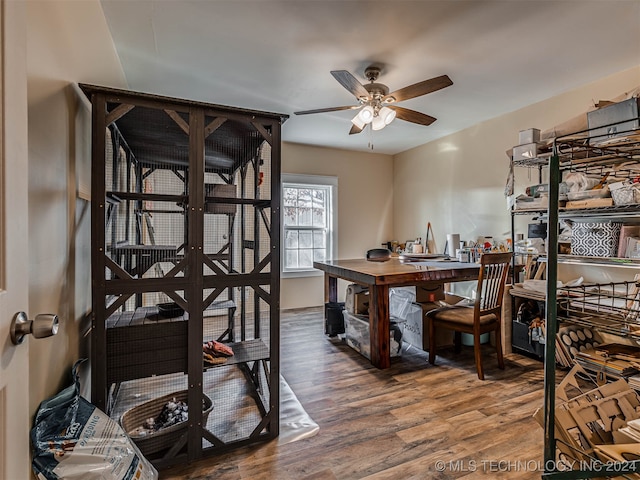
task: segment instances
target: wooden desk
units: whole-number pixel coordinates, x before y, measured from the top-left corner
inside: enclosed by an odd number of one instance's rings
[[[390,363],[389,332],[390,328],[389,313],[389,288],[395,286],[432,285],[454,282],[477,280],[479,273],[479,264],[448,261],[435,261],[403,262],[396,257],[384,262],[369,261],[365,259],[335,260],[313,263],[314,268],[324,271],[325,281],[325,302],[337,302],[337,279],[339,278],[369,287],[370,302],[369,315],[371,351],[371,363],[378,368],[388,368]]]

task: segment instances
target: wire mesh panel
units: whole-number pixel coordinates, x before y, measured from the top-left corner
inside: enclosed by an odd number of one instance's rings
[[[254,441],[262,436],[272,436],[272,423],[277,417],[277,410],[273,411],[272,399],[270,394],[272,345],[270,332],[273,327],[271,304],[278,301],[270,297],[273,267],[271,180],[273,175],[269,128],[248,118],[243,125],[235,128],[247,132],[249,141],[227,139],[218,150],[218,155],[231,155],[245,160],[232,172],[225,168],[205,168],[204,183],[205,206],[203,224],[204,244],[203,267],[203,343],[205,372],[203,378],[203,392],[221,407],[213,410],[209,416],[203,431],[203,449],[214,450],[221,445]],[[205,125],[227,125],[220,118],[212,115],[205,118]],[[217,342],[225,342],[226,351],[218,351]],[[211,129],[213,137],[218,131]]]
[[[149,459],[160,466],[199,458],[206,453],[267,439],[278,434],[279,389],[279,222],[280,134],[281,116],[86,85],[81,85],[93,105],[92,240],[93,304],[92,357],[92,402],[118,419]],[[169,413],[175,424],[167,421]]]

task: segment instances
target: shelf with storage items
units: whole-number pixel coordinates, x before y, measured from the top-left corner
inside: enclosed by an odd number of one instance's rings
[[[92,268],[91,401],[118,421],[125,412],[176,392],[186,395],[187,405],[197,405],[207,398],[214,402],[206,416],[196,408],[189,409],[188,425],[176,441],[148,458],[160,467],[187,462],[228,449],[273,439],[279,432],[279,358],[280,128],[287,116],[89,85],[80,85],[92,104]],[[234,354],[211,359],[205,358],[204,345],[215,340]]]
[[[538,292],[523,288],[523,284],[518,278],[514,278],[512,287],[509,291],[511,302],[511,346],[517,353],[524,353],[540,359],[544,358],[544,344],[539,334],[541,330],[539,322],[544,319],[544,296]],[[511,239],[514,252],[513,263],[514,273],[518,263],[522,265],[523,275],[523,280],[542,280],[546,264],[541,259],[544,252],[534,251],[535,247],[521,244],[516,237],[516,217],[528,217],[533,221],[542,222],[547,214],[548,202],[546,196],[539,196],[535,199],[533,194],[525,201],[520,201],[522,194],[516,200],[511,210]],[[536,147],[536,156],[528,158],[513,154],[511,162],[513,167],[530,168],[529,177],[533,177],[531,170],[537,174],[538,187],[545,184],[544,173],[548,167],[550,153],[538,152]],[[527,132],[521,132],[521,143],[523,141],[522,134]]]
[[[582,174],[599,179],[602,187],[597,195],[595,190],[586,191],[582,196],[576,193],[565,203],[559,188],[556,192],[554,211],[555,220],[551,220],[546,208],[520,208],[512,210],[512,231],[514,231],[514,215],[528,215],[539,221],[573,223],[575,230],[599,227],[603,228],[612,222],[611,228],[618,228],[618,224],[629,230],[640,230],[640,201],[635,184],[631,183],[633,179],[637,180],[640,174],[640,139],[635,131],[619,132],[612,138],[598,138],[593,135],[593,131],[587,130],[556,139],[554,144],[556,173],[558,186],[570,174]],[[616,254],[623,247],[616,244],[615,252],[608,252],[607,257],[592,255],[587,251],[582,251],[585,247],[577,242],[583,239],[574,234],[574,252],[567,253],[568,243],[557,244],[557,236],[555,248],[559,249],[553,260],[553,264],[564,264],[635,268],[638,264],[636,259]],[[551,156],[546,154],[537,158],[514,160],[514,166],[537,168],[542,182],[542,171],[549,168]],[[620,185],[626,182],[623,190],[616,190],[609,196],[609,185]],[[616,195],[623,191],[627,196]],[[596,242],[591,237],[587,242]],[[639,228],[632,228],[633,224]]]
[[[628,255],[619,255],[623,250],[619,231],[623,224],[640,225],[640,195],[634,196],[634,191],[640,192],[640,186],[637,182],[640,177],[640,140],[637,136],[619,137],[594,144],[594,139],[587,130],[585,137],[579,136],[572,138],[558,140],[556,147],[559,159],[565,159],[558,163],[558,173],[563,174],[570,172],[577,172],[600,177],[605,189],[624,184],[627,192],[631,194],[624,197],[615,195],[621,190],[611,190],[611,205],[582,208],[557,208],[554,213],[558,219],[572,221],[574,227],[572,243],[574,244],[570,255],[561,254],[557,255],[556,261],[560,263],[578,263],[599,264],[609,266],[627,266],[636,264]],[[640,235],[640,227],[629,230],[628,235]],[[586,233],[582,227],[578,233],[576,228],[587,224],[592,230]],[[606,240],[607,245],[600,248],[595,243]],[[587,237],[588,246],[583,245],[583,235]],[[594,230],[599,225],[600,232]]]
[[[549,162],[549,208],[545,217],[550,225],[559,225],[560,220],[570,220],[574,222],[572,237],[573,254],[560,254],[558,250],[559,229],[549,228],[547,255],[547,340],[545,350],[545,397],[544,412],[545,444],[544,448],[545,478],[574,478],[584,472],[584,478],[598,476],[595,471],[573,472],[568,473],[557,470],[556,456],[558,451],[566,451],[561,439],[556,437],[560,423],[556,414],[562,415],[563,406],[556,409],[556,333],[560,324],[587,328],[596,333],[609,336],[625,344],[634,345],[640,340],[637,330],[640,325],[638,321],[638,276],[633,274],[639,271],[640,263],[637,259],[618,257],[620,239],[616,237],[617,225],[625,222],[640,225],[640,199],[631,197],[624,199],[614,197],[609,206],[597,206],[597,200],[581,208],[558,207],[559,185],[567,173],[581,173],[601,179],[601,184],[611,185],[622,182],[634,189],[632,181],[640,174],[640,136],[638,131],[615,132],[613,137],[595,135],[603,130],[599,130],[591,129],[556,138]],[[621,270],[625,281],[604,282],[591,282],[575,287],[556,288],[559,265],[584,265],[595,273],[603,268]],[[582,254],[583,234],[595,254]],[[598,248],[602,237],[610,253],[604,254]],[[587,224],[592,231],[581,229],[576,233],[575,224]],[[599,228],[613,221],[617,224],[609,228]],[[602,372],[611,359],[604,358]],[[629,471],[637,471],[638,466],[630,465]],[[585,453],[575,450],[577,457]],[[576,254],[578,244],[582,249]],[[606,371],[615,371],[613,367]]]

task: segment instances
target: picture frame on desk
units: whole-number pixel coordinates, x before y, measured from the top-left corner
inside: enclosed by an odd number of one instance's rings
[[[405,242],[405,246],[404,251],[406,253],[413,253],[413,247],[415,243],[415,241],[409,240]]]

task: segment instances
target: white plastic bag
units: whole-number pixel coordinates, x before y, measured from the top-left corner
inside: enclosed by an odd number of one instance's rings
[[[149,461],[145,459],[117,422],[80,396],[77,369],[82,360],[74,365],[72,371],[74,383],[53,397],[42,402],[38,409],[31,434],[33,453],[32,466],[38,478],[49,480],[156,480],[159,475]]]

